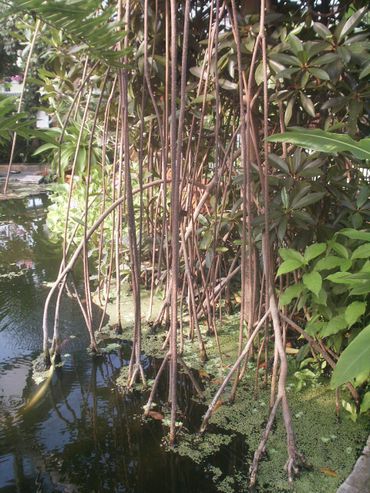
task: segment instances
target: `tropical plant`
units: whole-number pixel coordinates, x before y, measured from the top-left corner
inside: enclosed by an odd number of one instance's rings
[[[206,413],[203,430],[229,380],[235,376],[231,401],[257,335],[266,322],[266,336],[259,340],[257,353],[271,350],[267,340],[275,341],[272,407],[267,427],[252,463],[251,484],[255,484],[257,468],[280,404],[288,439],[287,477],[291,480],[301,461],[294,438],[286,388],[288,365],[282,332],[285,314],[277,307],[275,293],[278,287],[283,301],[298,303],[293,315],[300,316],[302,309],[310,320],[317,316],[329,332],[330,317],[341,317],[342,328],[325,336],[308,325],[309,343],[319,351],[341,351],[366,319],[366,293],[351,292],[358,287],[336,283],[320,270],[320,261],[327,266],[331,256],[347,276],[363,275],[364,259],[356,256],[362,239],[343,240],[343,227],[366,227],[369,213],[364,163],[368,150],[367,140],[352,144],[368,130],[369,119],[366,107],[369,42],[368,14],[363,1],[354,5],[341,4],[342,13],[324,13],[310,1],[303,13],[297,2],[276,2],[275,13],[262,0],[260,13],[243,2],[151,2],[126,2],[72,1],[12,0],[12,9],[38,19],[43,44],[50,36],[52,47],[45,51],[35,80],[57,130],[44,134],[46,144],[38,151],[53,159],[61,181],[65,170],[71,170],[71,184],[54,199],[49,223],[63,240],[63,257],[60,273],[48,296],[44,313],[44,351],[47,362],[51,352],[58,352],[59,336],[55,328],[51,349],[48,342],[48,313],[51,296],[61,296],[80,253],[83,257],[86,310],[82,304],[93,350],[98,350],[93,331],[89,254],[96,254],[99,287],[109,298],[113,277],[117,302],[117,329],[121,330],[120,289],[123,274],[129,271],[136,304],[128,387],[145,376],[141,361],[141,326],[140,279],[148,273],[152,298],[156,289],[164,289],[164,302],[153,328],[168,327],[163,365],[153,385],[146,410],[150,409],[163,368],[169,364],[171,409],[170,444],[175,442],[177,405],[176,390],[178,354],[185,344],[182,322],[178,330],[180,305],[189,319],[189,338],[197,338],[200,360],[206,359],[201,320],[218,341],[217,320],[233,290],[240,292],[240,323],[237,359]],[[287,124],[312,128],[311,138],[328,138],[322,129],[346,132],[352,137],[336,137],[341,143],[338,157],[324,155],[319,144],[316,155],[293,148],[282,137],[273,149],[266,137],[274,132],[284,133]],[[278,248],[284,259],[278,271],[280,284],[274,281]],[[67,221],[63,228],[57,219],[62,210]],[[304,330],[292,320],[288,321],[298,332]]]

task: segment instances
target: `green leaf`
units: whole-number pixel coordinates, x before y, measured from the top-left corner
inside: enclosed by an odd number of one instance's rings
[[[338,41],[340,41],[347,35],[354,30],[356,26],[360,23],[367,10],[367,7],[363,7],[356,12],[341,26],[342,22],[338,27],[336,33],[336,35],[338,39]]]
[[[302,65],[301,64],[300,60],[296,57],[283,53],[271,53],[270,56],[270,60],[273,60],[282,64],[288,65],[289,66],[291,65],[300,67]]]
[[[51,143],[46,143],[37,148],[35,152],[34,151],[33,156],[35,156],[52,149],[56,149],[59,147],[55,144]]]
[[[315,117],[315,110],[314,105],[311,99],[302,92],[300,92],[300,98],[302,106],[304,109],[310,116]]]
[[[348,306],[345,311],[345,318],[350,328],[364,313],[365,313],[367,304],[366,303],[366,302],[355,301]]]
[[[238,86],[237,84],[226,79],[220,78],[219,81],[219,85],[224,89],[229,91],[233,91],[237,90]]]
[[[331,387],[334,388],[351,381],[362,373],[370,371],[370,324],[360,332],[360,333],[349,345],[343,352],[340,357],[334,370],[331,380]]]
[[[320,332],[320,336],[323,337],[327,337],[337,333],[347,328],[348,324],[343,315],[338,315],[334,317],[324,326],[324,327]]]
[[[367,241],[370,241],[370,232],[357,230],[352,228],[346,228],[339,231],[338,234],[341,234],[351,239]]]
[[[269,154],[269,160],[270,164],[274,165],[274,166],[282,171],[287,174],[290,174],[290,171],[288,166],[286,162],[281,158],[275,154],[274,153],[270,153],[272,154]]]
[[[326,325],[326,323],[319,319],[318,320],[318,316],[314,316],[312,319],[307,322],[306,327],[306,331],[309,335],[314,336],[322,330]]]
[[[255,71],[255,79],[257,86],[261,85],[264,81],[264,69],[262,61],[257,67]],[[267,79],[269,74],[267,72]]]
[[[349,257],[349,255],[348,251],[345,246],[339,243],[334,241],[331,241],[328,243],[330,247],[331,248],[339,255],[346,259],[350,258]]]
[[[322,287],[318,295],[316,296],[315,294],[315,297],[314,302],[318,304],[326,307],[327,306],[327,302],[328,294]]]
[[[366,185],[363,185],[360,189],[358,195],[356,199],[356,204],[357,208],[361,208],[369,201],[370,193],[370,187]]]
[[[326,249],[326,244],[324,243],[314,243],[314,244],[307,246],[304,255],[306,262],[308,262],[322,254]]]
[[[302,266],[303,264],[299,261],[294,259],[290,259],[285,261],[279,266],[279,268],[277,272],[277,276],[291,272],[296,270]]]
[[[366,243],[362,245],[361,245],[357,248],[356,248],[352,254],[351,258],[352,260],[357,259],[369,258],[370,256],[370,243]]]
[[[77,223],[78,224],[82,226],[86,225],[85,224],[83,220],[73,215],[71,215],[71,219]]]
[[[296,56],[303,51],[303,44],[301,40],[296,36],[293,34],[289,34],[288,38],[287,36],[287,41],[289,44],[293,52]]]
[[[280,296],[279,298],[279,302],[280,306],[284,306],[289,304],[293,299],[298,297],[301,294],[303,287],[301,283],[299,283],[288,287],[285,290]]]
[[[368,393],[367,391],[363,397],[362,402],[360,406],[360,414],[363,414],[367,412],[370,408],[370,390]]]
[[[361,71],[359,75],[359,78],[360,80],[370,75],[370,62],[367,62],[364,67]]]
[[[364,285],[370,281],[370,272],[359,272],[355,273],[345,272],[337,272],[326,277],[329,281],[339,284],[343,284],[348,285],[352,287],[356,287]]]
[[[295,101],[295,96],[294,96],[288,101],[284,116],[284,124],[287,126],[289,123],[291,119],[294,105]]]
[[[288,68],[278,72],[276,75],[277,78],[287,78],[289,79],[292,78],[290,77],[301,70],[298,68]]]
[[[341,266],[344,260],[345,259],[336,256],[330,255],[320,260],[316,263],[315,268],[315,270],[319,271],[326,270],[330,270]]]
[[[289,205],[289,197],[288,195],[285,187],[283,187],[281,191],[281,196],[283,207],[286,209],[288,209]]]
[[[323,24],[318,22],[314,22],[313,24],[313,28],[314,30],[321,38],[326,39],[332,37],[332,34],[330,30]]]
[[[283,260],[288,260],[293,259],[299,261],[302,266],[305,262],[305,260],[301,253],[293,249],[285,248],[280,248],[279,250],[279,254]]]
[[[322,286],[322,278],[321,276],[318,272],[314,271],[313,272],[304,274],[303,277],[303,282],[306,287],[312,292],[318,296]]]
[[[309,63],[313,66],[321,66],[329,64],[337,60],[339,56],[335,53],[327,53],[323,55],[316,58]]]
[[[274,142],[288,142],[299,146],[318,151],[329,153],[334,153],[346,151],[351,153],[355,158],[362,160],[370,159],[370,138],[366,138],[359,141],[354,140],[346,134],[340,134],[328,132],[318,129],[305,129],[297,127],[293,130],[280,134],[276,134],[269,137],[267,141]]]
[[[313,76],[321,80],[330,80],[330,76],[329,75],[325,70],[317,68],[311,67],[308,70]]]
[[[297,209],[303,208],[313,204],[317,202],[322,199],[325,195],[325,192],[316,192],[314,193],[310,193],[296,202],[293,200],[292,204],[292,208]]]
[[[362,283],[358,283],[350,292],[351,297],[352,296],[359,295],[368,295],[370,292],[370,281],[366,282],[366,281]]]

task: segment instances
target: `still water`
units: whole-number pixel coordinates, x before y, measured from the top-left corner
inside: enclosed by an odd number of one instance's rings
[[[63,300],[61,325],[63,332],[64,367],[56,371],[47,392],[35,407],[25,412],[21,409],[37,388],[32,379],[32,361],[40,352],[42,344],[41,328],[43,304],[48,291],[47,284],[55,279],[59,265],[60,249],[49,241],[45,221],[45,212],[48,202],[46,193],[27,198],[0,202],[0,493],[64,492],[69,493],[119,492],[136,493],[213,493],[215,488],[199,466],[187,459],[166,451],[163,445],[164,430],[160,421],[142,421],[142,407],[146,401],[146,396],[136,392],[123,396],[113,383],[120,367],[127,364],[130,352],[130,342],[123,343],[119,350],[102,358],[93,359],[86,353],[87,339],[82,318],[77,307],[67,300]],[[182,384],[183,397],[188,403],[188,415],[200,416],[200,412],[187,396],[190,392],[188,383],[185,378]],[[143,356],[143,364],[149,377],[154,374],[159,362]],[[166,385],[165,380],[161,392],[165,397]]]

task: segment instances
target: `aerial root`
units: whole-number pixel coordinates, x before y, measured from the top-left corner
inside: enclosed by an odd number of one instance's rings
[[[132,389],[132,388],[135,383],[138,376],[139,375],[144,387],[147,385],[144,370],[141,363],[139,362],[138,362],[133,365],[133,367],[132,371],[129,371],[129,373],[127,382],[127,389]]]
[[[265,452],[266,448],[266,444],[272,428],[273,422],[274,422],[278,406],[282,398],[277,397],[274,405],[270,413],[263,435],[259,444],[255,452],[252,464],[250,468],[249,475],[250,475],[249,482],[249,486],[252,487],[254,486],[256,482],[258,466],[262,456]]]
[[[170,356],[170,352],[167,352],[161,364],[156,376],[146,405],[144,409],[145,409],[144,416],[147,417],[151,408],[154,398],[159,382],[162,373]]]
[[[288,481],[291,483],[293,480],[294,476],[296,476],[299,472],[299,468],[297,462],[297,457],[292,457],[290,456],[287,461],[284,467],[284,468],[287,472],[288,476]]]
[[[179,356],[176,358],[178,359],[178,363],[182,366],[184,371],[187,375],[192,383],[195,390],[198,394],[201,399],[205,398],[203,392],[198,383],[194,377],[191,371],[188,367],[183,359]]]
[[[283,412],[284,424],[287,436],[287,443],[288,458],[285,464],[284,469],[287,473],[289,483],[293,482],[294,477],[298,475],[301,467],[306,463],[303,455],[299,453],[296,447],[295,442],[294,434],[291,422],[291,418],[286,396],[287,395],[277,396],[274,405],[271,410],[262,438],[258,447],[255,452],[252,464],[250,468],[250,475],[249,486],[253,487],[256,482],[258,466],[261,459],[266,450],[266,446],[276,415],[279,404],[281,403]]]

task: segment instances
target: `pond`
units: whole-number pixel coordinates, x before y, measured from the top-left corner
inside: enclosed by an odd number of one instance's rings
[[[32,379],[32,361],[40,352],[42,345],[42,313],[49,283],[55,279],[59,267],[60,249],[49,241],[45,221],[48,199],[46,193],[22,199],[2,201],[0,205],[0,493],[55,492],[121,492],[160,493],[173,492],[211,493],[216,490],[201,468],[189,459],[167,451],[163,445],[166,430],[158,420],[143,421],[142,416],[146,395],[135,391],[125,395],[117,389],[114,380],[121,366],[127,365],[130,353],[130,341],[123,341],[119,350],[100,358],[91,359],[86,350],[88,338],[78,306],[65,299],[62,306],[63,352],[64,367],[56,371],[46,393],[32,410],[23,411],[24,405],[38,388]],[[158,361],[143,355],[143,364],[149,377],[154,374]],[[188,416],[194,415],[199,421],[201,412],[198,404],[188,404]],[[184,375],[181,390],[185,398],[191,391]],[[166,395],[166,381],[161,388],[162,396]]]
[[[43,307],[50,284],[57,276],[61,254],[60,247],[50,241],[46,224],[47,193],[24,198],[0,201],[0,493],[237,493],[247,491],[249,465],[267,419],[269,390],[261,388],[257,396],[254,385],[254,373],[239,388],[234,405],[222,405],[214,415],[209,431],[201,438],[197,433],[206,406],[196,400],[189,377],[181,370],[178,377],[179,420],[182,424],[181,437],[176,453],[168,451],[166,445],[167,429],[160,413],[167,415],[168,380],[166,374],[160,382],[153,419],[143,420],[143,407],[147,401],[148,393],[136,391],[124,394],[115,383],[121,368],[127,367],[131,351],[131,341],[111,337],[109,330],[100,341],[115,350],[98,357],[93,357],[87,353],[88,340],[86,328],[77,304],[64,295],[61,310],[62,355],[64,366],[56,369],[45,391],[34,406],[25,409],[25,405],[39,390],[32,377],[32,362],[41,352]],[[355,424],[345,414],[340,422],[335,415],[335,397],[325,381],[296,393],[293,377],[288,388],[297,443],[311,465],[294,483],[295,493],[333,493],[349,473],[367,437],[367,429],[362,418]],[[257,489],[258,493],[277,493],[292,491],[283,468],[286,458],[286,440],[282,419],[278,420],[268,444],[267,457],[261,462]],[[194,377],[206,388],[208,402],[220,384],[218,373],[222,365],[215,355],[202,367],[194,373]],[[148,355],[157,353],[151,343],[162,345],[164,334],[154,334],[144,343],[148,354],[142,354],[142,363],[148,379],[153,379],[162,360]],[[235,340],[239,322],[232,318],[230,327],[225,320],[219,334],[223,341],[223,358],[230,363],[234,360]],[[122,301],[125,326],[132,324],[132,301],[126,292]],[[100,321],[101,309],[93,305],[94,318]],[[210,337],[207,341],[208,355],[215,347]],[[193,359],[191,345],[187,356]],[[50,308],[50,325],[54,309]],[[77,265],[76,276],[78,285],[79,269]]]

